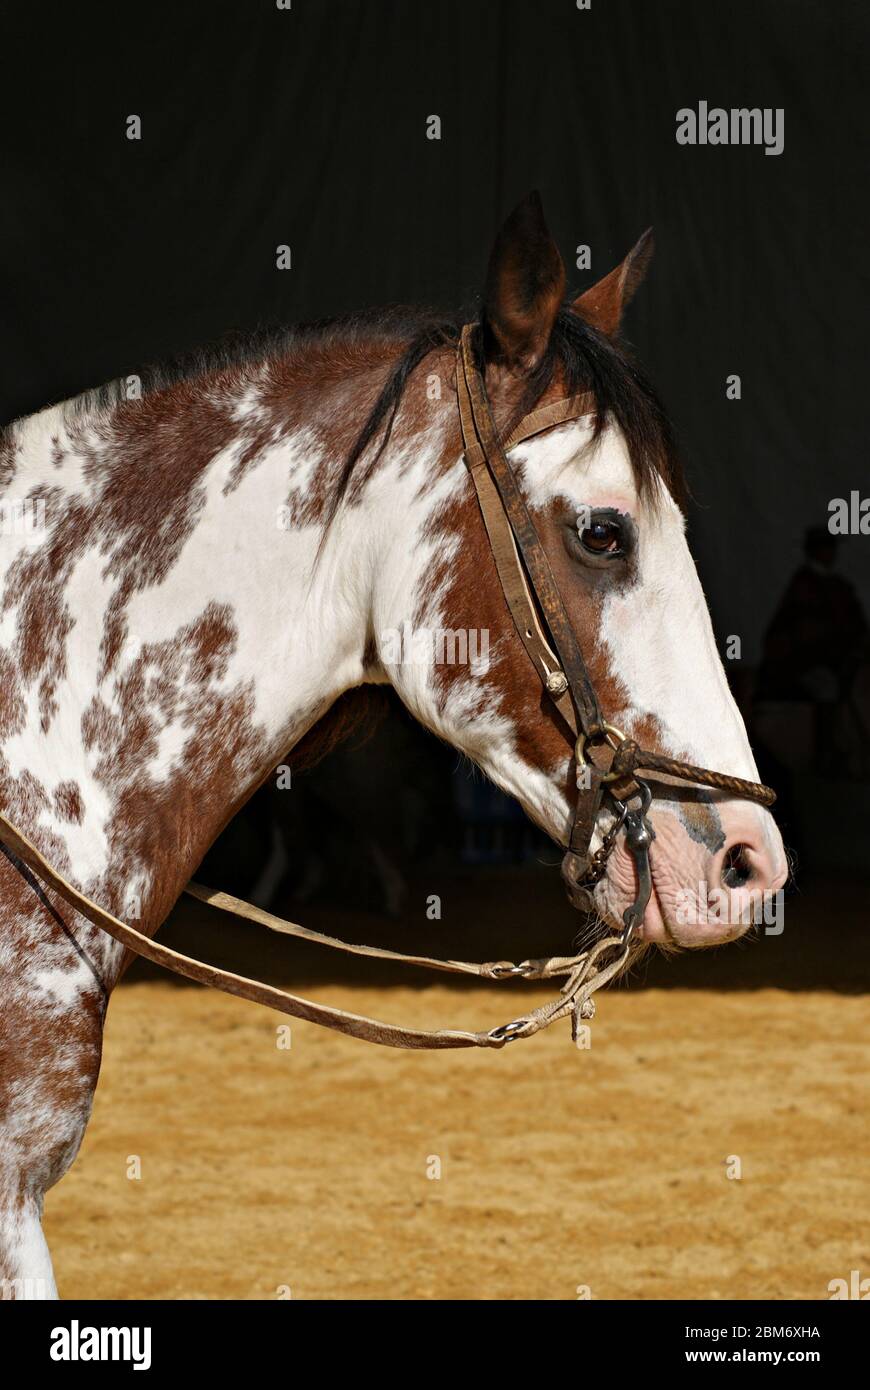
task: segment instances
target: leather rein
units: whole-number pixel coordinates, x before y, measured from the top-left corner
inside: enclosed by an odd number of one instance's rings
[[[581,394],[530,411],[503,443],[496,430],[482,374],[474,355],[475,325],[465,325],[457,348],[456,381],[464,450],[505,599],[520,638],[574,746],[578,795],[561,871],[576,905],[591,906],[591,890],[603,875],[621,830],[636,864],[638,884],[635,900],[624,914],[622,932],[605,937],[578,955],[483,963],[438,959],[348,943],[280,918],[222,892],[191,882],[184,892],[243,921],[348,953],[498,981],[513,979],[565,981],[556,999],[496,1028],[483,1031],[409,1029],[308,1000],[277,987],[218,968],[163,945],[106,911],[69,882],[6,817],[0,813],[0,842],[28,881],[34,875],[89,921],[131,951],[186,978],[367,1041],[406,1049],[501,1048],[508,1042],[531,1035],[570,1014],[575,1041],[581,1021],[594,1015],[593,994],[624,967],[652,890],[648,848],[655,835],[647,816],[652,794],[640,770],[719,789],[770,806],[776,794],[767,786],[699,767],[641,748],[604,719],[579,645],[542,544],[506,455],[518,443],[589,413],[592,400]],[[613,819],[594,854],[591,844],[605,796]],[[590,758],[590,748],[603,743],[613,751],[609,769],[600,769]]]

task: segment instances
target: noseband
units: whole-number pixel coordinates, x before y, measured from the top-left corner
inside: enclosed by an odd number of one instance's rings
[[[480,963],[424,957],[347,943],[284,920],[229,895],[191,882],[185,891],[238,919],[349,953],[497,981],[566,978],[558,998],[506,1024],[484,1031],[408,1029],[305,999],[265,983],[226,971],[164,946],[95,903],[58,872],[24,834],[0,813],[0,842],[7,857],[43,902],[45,883],[81,915],[131,951],[189,979],[371,1042],[410,1049],[502,1048],[507,1042],[532,1035],[570,1013],[576,1041],[580,1022],[594,1015],[593,993],[621,970],[629,956],[632,935],[642,920],[652,889],[649,849],[654,833],[647,816],[652,794],[640,771],[720,789],[769,807],[776,798],[771,788],[644,750],[605,719],[546,554],[505,452],[543,431],[587,414],[590,402],[583,396],[566,398],[532,410],[503,443],[495,427],[483,377],[474,356],[474,325],[465,325],[457,348],[456,381],[465,458],[476,492],[504,596],[520,637],[573,746],[578,794],[561,870],[575,905],[590,908],[592,887],[603,877],[609,856],[622,832],[637,869],[637,896],[624,914],[622,930],[575,956]],[[604,805],[613,818],[594,853],[590,847]],[[599,768],[589,750],[603,746],[612,750],[609,768]]]

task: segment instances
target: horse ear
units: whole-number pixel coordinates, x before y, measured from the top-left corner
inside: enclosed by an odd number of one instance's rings
[[[512,368],[533,369],[545,352],[552,328],[564,298],[566,281],[564,266],[557,247],[546,225],[539,192],[533,191],[519,203],[506,220],[497,236],[491,253],[484,294],[484,316],[488,355]]]
[[[653,229],[648,227],[621,264],[576,299],[571,307],[592,326],[607,336],[614,336],[619,329],[623,312],[646,274],[654,249]]]

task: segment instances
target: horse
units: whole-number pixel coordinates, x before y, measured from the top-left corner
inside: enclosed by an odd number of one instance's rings
[[[576,772],[574,749],[512,622],[463,454],[457,412],[456,322],[391,310],[265,335],[106,386],[11,424],[0,441],[0,486],[5,518],[37,516],[37,524],[5,524],[0,551],[0,797],[3,811],[61,874],[110,912],[153,937],[204,853],[245,801],[350,690],[390,683],[414,719],[472,760],[558,844],[566,846]],[[474,337],[497,432],[506,441],[520,416],[583,389],[591,408],[509,449],[510,468],[536,527],[607,719],[658,752],[757,777],[744,727],[729,690],[685,532],[682,476],[665,410],[620,340],[621,318],[651,259],[649,234],[602,280],[570,300],[563,263],[535,193],[509,215],[493,242]],[[57,1296],[41,1222],[44,1194],[70,1167],[83,1137],[98,1076],[105,1008],[131,954],[75,911],[5,848],[1,857],[0,1272],[6,1297]],[[748,929],[747,905],[786,881],[786,856],[770,811],[730,794],[689,789],[659,777],[650,804],[652,889],[636,939],[674,949],[732,940]],[[599,922],[618,925],[635,893],[636,861],[618,835],[592,898]],[[440,660],[436,644],[397,652],[395,633],[488,633],[486,660]],[[708,889],[726,890],[733,911],[710,913]]]

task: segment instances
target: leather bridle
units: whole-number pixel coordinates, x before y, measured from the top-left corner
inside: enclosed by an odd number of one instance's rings
[[[652,889],[648,850],[655,834],[647,818],[651,795],[648,785],[636,775],[639,769],[662,772],[678,779],[721,789],[768,806],[775,802],[775,793],[764,785],[678,761],[643,749],[604,718],[579,645],[547,557],[505,452],[548,427],[576,419],[586,412],[586,397],[573,397],[551,403],[525,418],[502,446],[474,349],[476,325],[463,327],[457,355],[457,389],[465,456],[475,488],[501,583],[516,628],[548,694],[574,738],[578,795],[562,871],[575,905],[589,904],[590,889],[601,879],[621,828],[637,868],[638,884],[635,900],[624,914],[622,934],[612,939],[614,946],[627,947],[644,914]],[[597,852],[591,854],[591,843],[606,792],[614,819]],[[589,757],[590,746],[606,741],[614,754],[609,770],[601,771]]]
[[[481,963],[423,957],[347,943],[277,917],[229,895],[191,882],[185,892],[241,920],[257,922],[268,929],[355,954],[493,980],[566,978],[558,998],[499,1027],[483,1031],[407,1029],[302,998],[277,987],[224,970],[164,946],[99,906],[61,875],[22,832],[0,813],[0,842],[17,868],[25,866],[80,914],[131,951],[182,976],[365,1040],[402,1048],[437,1049],[478,1046],[494,1048],[535,1033],[570,1013],[576,1040],[580,1023],[594,1014],[593,994],[624,967],[652,890],[649,849],[654,833],[647,816],[652,794],[639,770],[723,790],[769,807],[776,794],[764,785],[696,766],[642,748],[604,718],[576,636],[542,544],[506,454],[520,442],[589,413],[592,403],[587,396],[574,396],[536,408],[502,441],[495,426],[483,378],[474,353],[475,325],[465,325],[456,352],[456,382],[464,450],[504,596],[518,634],[573,745],[578,793],[562,871],[575,905],[591,906],[591,890],[600,879],[621,831],[637,867],[638,884],[635,900],[624,914],[623,929],[574,956]],[[593,854],[592,841],[605,800],[613,820]],[[603,744],[612,750],[610,766],[602,769],[591,758],[590,749]]]

